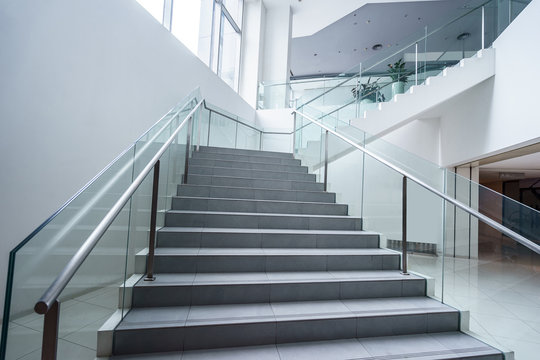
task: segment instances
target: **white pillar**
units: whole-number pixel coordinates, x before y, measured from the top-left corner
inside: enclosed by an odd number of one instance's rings
[[[242,34],[243,38],[242,43],[240,69],[239,93],[249,104],[255,108],[257,103],[258,86],[262,76],[262,67],[264,36],[265,29],[264,27],[266,10],[263,4],[262,0],[245,0],[244,7]]]
[[[264,38],[264,45],[262,78],[263,82],[280,83],[284,84],[289,82],[290,64],[290,52],[292,33],[292,14],[290,6],[287,1],[286,4],[281,4],[267,8],[266,12]],[[288,97],[289,95],[288,86],[278,86],[274,87],[266,87],[264,95],[264,108],[280,108],[284,106],[288,106]]]

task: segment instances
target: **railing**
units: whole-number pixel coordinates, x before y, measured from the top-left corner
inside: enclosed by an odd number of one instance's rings
[[[43,359],[53,359],[58,350],[59,358],[67,358],[66,352],[78,349],[77,359],[93,359],[105,350],[97,348],[95,339],[98,328],[106,323],[107,318],[117,316],[121,319],[131,307],[130,287],[142,277],[150,281],[153,277],[153,253],[156,229],[164,225],[164,212],[170,208],[172,196],[176,194],[176,184],[189,178],[188,159],[199,146],[219,146],[257,150],[263,148],[263,140],[269,136],[283,136],[290,137],[290,133],[266,132],[206,102],[196,90],[169,112],[62,207],[11,252],[10,256],[0,351],[0,359],[16,359],[41,351]],[[146,254],[146,248],[149,254],[146,264],[138,261]],[[89,327],[94,327],[90,334],[83,331]],[[37,314],[45,314],[44,320]]]
[[[335,193],[338,201],[349,204],[349,214],[363,217],[363,229],[381,233],[381,246],[400,251],[403,259],[402,270],[409,272],[419,273],[428,278],[427,294],[462,311],[470,311],[470,330],[495,347],[514,350],[517,358],[535,358],[540,348],[540,344],[529,319],[537,317],[537,280],[540,273],[540,212],[516,202],[476,183],[405,152],[379,139],[374,140],[360,130],[329,116],[318,119],[320,113],[306,114],[307,107],[295,111],[295,156],[324,182],[328,190]]]
[[[464,13],[448,21],[441,22],[433,28],[427,26],[419,32],[400,40],[397,51],[394,46],[381,50],[374,56],[333,78],[316,79],[312,82],[308,79],[296,80],[283,84],[266,83],[259,86],[259,108],[279,108],[289,106],[301,109],[303,105],[319,106],[327,112],[350,105],[345,114],[351,118],[357,117],[364,111],[374,107],[373,103],[389,101],[397,94],[405,92],[412,86],[422,84],[428,77],[437,75],[446,67],[455,65],[461,60],[475,54],[480,50],[490,47],[493,42],[524,8],[530,0],[490,0],[470,9],[465,9]],[[378,93],[384,96],[374,96]]]

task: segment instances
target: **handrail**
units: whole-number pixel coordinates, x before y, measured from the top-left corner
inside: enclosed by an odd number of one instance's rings
[[[434,194],[438,196],[466,212],[495,229],[504,234],[535,252],[540,254],[540,245],[539,245],[497,222],[475,210],[461,203],[436,189],[425,183],[413,175],[382,158],[362,146],[361,146],[344,136],[336,132],[329,127],[300,112],[295,108],[292,113],[295,113],[303,117],[334,135],[381,163],[424,188]]]
[[[203,102],[205,100],[201,100],[190,112],[174,132],[159,150],[156,154],[148,163],[137,177],[112,207],[68,263],[41,297],[34,307],[35,311],[40,314],[46,314],[50,309],[80,267],[109,227],[121,211],[124,206],[135,192],[159,159],[172,143],[179,132]]]
[[[448,26],[479,9],[485,6],[493,0],[488,0],[464,13],[451,20],[440,26],[430,32],[411,42],[407,42],[407,46],[401,46],[399,50],[392,52],[392,54],[387,56],[371,65],[365,69],[365,71],[369,70],[392,57],[403,50],[406,49],[423,40],[426,39],[435,33]],[[301,108],[305,105],[307,105],[312,102],[339,87],[350,80],[361,75],[355,74],[346,80],[335,86],[330,88],[322,93],[304,103],[299,107]]]

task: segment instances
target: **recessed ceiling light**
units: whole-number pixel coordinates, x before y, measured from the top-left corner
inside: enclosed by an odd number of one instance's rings
[[[319,54],[315,53],[314,54],[313,56],[317,56]]]
[[[355,22],[354,21],[353,25],[357,25],[359,23]]]
[[[356,12],[353,16],[357,16]]]
[[[369,19],[365,22],[368,24],[372,21]]]
[[[353,51],[357,51],[356,47],[354,50],[353,48]]]
[[[404,14],[405,19],[407,16],[408,18],[408,14]]]
[[[470,37],[471,34],[467,32],[463,32],[465,33],[462,33],[457,36],[457,40],[464,40]]]
[[[367,47],[363,49],[366,51],[369,49]]]
[[[381,49],[384,46],[381,44],[376,44],[372,46],[372,50],[376,51]]]

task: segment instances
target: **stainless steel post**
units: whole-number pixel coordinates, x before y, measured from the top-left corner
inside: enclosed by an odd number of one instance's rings
[[[329,135],[328,134],[328,130],[326,130],[325,135],[325,151],[324,170],[324,191],[327,191],[327,184],[328,166],[328,139]]]
[[[408,275],[407,260],[407,177],[403,175],[402,184],[402,275]]]
[[[188,121],[187,137],[186,144],[185,166],[184,175],[184,183],[187,183],[188,179],[189,157],[191,142],[191,137],[192,121],[192,117],[190,117]]]
[[[45,314],[44,319],[44,328],[42,342],[42,360],[56,360],[57,356],[58,335],[59,325],[59,310],[60,304],[58,300],[56,300]]]
[[[149,241],[149,247],[147,261],[147,275],[144,279],[144,281],[152,281],[156,280],[153,274],[154,257],[155,249],[156,222],[157,210],[158,193],[159,187],[159,183],[160,161],[158,160],[154,166],[153,173],[153,183],[152,194],[150,226]]]

